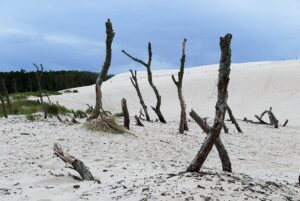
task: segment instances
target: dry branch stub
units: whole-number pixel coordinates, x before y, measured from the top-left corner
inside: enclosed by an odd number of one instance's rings
[[[238,131],[238,132],[242,133],[242,131],[233,114],[231,109],[230,108],[226,102],[226,109],[229,115],[230,119],[235,126]]]
[[[130,121],[129,114],[127,106],[127,102],[125,98],[124,97],[121,101],[122,113],[123,111],[124,119],[124,127],[128,129],[129,131],[130,125]]]
[[[138,126],[144,126],[144,125],[140,120],[140,119],[137,115],[133,116],[135,117],[137,127]]]

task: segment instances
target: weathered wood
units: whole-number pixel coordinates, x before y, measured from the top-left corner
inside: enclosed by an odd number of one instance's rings
[[[151,121],[149,116],[147,107],[144,101],[141,93],[140,90],[137,78],[137,72],[135,71],[133,72],[130,68],[131,77],[130,79],[132,84],[136,90],[137,94],[139,98],[140,103],[144,111],[146,117],[146,121]]]
[[[47,119],[48,114],[46,105],[43,100],[42,88],[41,83],[41,79],[43,75],[44,69],[42,64],[40,64],[40,68],[38,65],[34,64],[33,64],[36,68],[37,69],[35,73],[38,87],[39,92],[40,102],[43,108],[44,112],[44,119]]]
[[[2,106],[3,114],[5,118],[9,118],[8,117],[6,110],[4,99],[1,92],[0,93],[0,99]]]
[[[124,127],[128,129],[129,131],[130,127],[130,121],[129,114],[127,106],[127,102],[125,98],[122,98],[121,103],[122,110],[124,118]]]
[[[71,167],[79,173],[83,181],[84,180],[95,180],[93,176],[89,170],[87,166],[85,166],[83,162],[80,160],[70,155],[66,152],[64,152],[60,145],[61,144],[55,143],[53,149],[54,152],[56,156],[57,156],[62,160],[69,165],[71,165]]]
[[[223,124],[226,112],[226,103],[228,94],[227,87],[228,89],[230,71],[231,59],[231,49],[230,45],[232,37],[232,34],[228,34],[224,37],[220,37],[220,42],[221,56],[219,69],[218,86],[218,99],[215,108],[216,109],[214,123],[210,131],[210,133],[202,145],[199,151],[196,156],[187,169],[188,172],[197,172],[200,170],[204,163],[213,146],[219,138],[220,134]]]
[[[222,165],[223,171],[232,172],[231,163],[228,153],[223,143],[222,142],[220,136],[215,143]],[[202,119],[194,110],[191,110],[190,115],[194,120],[207,135],[209,135],[211,128],[207,123],[207,122]]]
[[[174,75],[172,75],[172,79],[177,88],[179,101],[180,101],[181,113],[180,118],[179,129],[179,133],[184,133],[184,131],[188,131],[188,127],[186,115],[186,105],[183,96],[182,89],[182,85],[184,72],[185,60],[186,57],[185,52],[186,40],[185,38],[182,44],[182,56],[180,62],[180,69],[178,73],[178,80],[177,82]]]
[[[144,126],[144,125],[140,120],[140,118],[136,115],[134,116],[136,121],[136,125],[140,126]]]
[[[285,127],[287,125],[288,121],[288,119],[284,122],[283,127]]]
[[[268,112],[269,119],[271,124],[274,125],[275,128],[278,128],[278,124],[279,122],[275,116],[272,111],[272,106]]]
[[[272,125],[268,123],[263,120],[257,115],[255,115],[255,118],[258,119],[260,124],[261,124]]]
[[[106,25],[106,55],[104,63],[102,67],[101,71],[98,76],[95,84],[96,100],[95,106],[91,115],[88,119],[89,120],[98,118],[101,113],[101,109],[104,111],[102,107],[102,94],[101,87],[104,80],[107,75],[109,68],[111,64],[112,52],[112,45],[113,39],[115,35],[110,19],[108,19],[105,25]]]
[[[123,53],[131,59],[137,62],[146,67],[147,71],[147,73],[148,81],[155,94],[157,101],[156,105],[155,107],[151,106],[151,107],[154,111],[158,117],[159,121],[163,123],[166,123],[166,121],[160,109],[161,105],[161,97],[156,87],[153,82],[152,75],[151,67],[152,57],[152,49],[150,41],[148,44],[148,61],[147,63],[139,59],[134,57],[129,54],[124,50],[122,50]]]
[[[8,108],[8,113],[12,112],[11,111],[11,104],[8,92],[4,79],[1,79],[2,90],[3,94],[6,98],[6,100]]]
[[[233,114],[231,109],[230,108],[226,102],[226,109],[229,115],[230,119],[235,126],[238,131],[238,132],[242,133],[242,131]]]

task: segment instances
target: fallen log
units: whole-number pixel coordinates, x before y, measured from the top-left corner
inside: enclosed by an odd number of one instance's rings
[[[59,143],[54,143],[53,152],[54,150],[55,155],[59,157],[62,160],[69,165],[71,165],[71,168],[77,171],[80,175],[83,181],[84,180],[95,180],[93,176],[89,170],[87,166],[85,166],[83,162],[70,155],[66,152],[64,152]]]

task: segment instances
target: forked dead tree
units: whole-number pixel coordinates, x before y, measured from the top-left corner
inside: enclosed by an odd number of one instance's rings
[[[124,50],[122,50],[123,53],[131,59],[137,62],[146,67],[147,71],[148,79],[148,81],[154,92],[157,100],[156,107],[151,106],[151,107],[157,115],[160,122],[165,123],[166,123],[165,119],[160,109],[161,105],[161,97],[156,87],[153,82],[151,69],[152,55],[152,49],[150,41],[148,44],[148,61],[147,63],[139,59],[134,57],[129,54]]]
[[[215,114],[214,122],[212,128],[211,128],[208,136],[205,140],[196,156],[187,169],[188,172],[197,172],[200,170],[204,163],[213,146],[216,142],[220,136],[221,129],[222,129],[226,112],[226,103],[228,95],[228,91],[227,90],[229,82],[230,69],[231,61],[231,47],[230,47],[232,36],[230,33],[225,36],[220,38],[220,42],[221,56],[219,69],[218,86],[218,99],[215,108],[216,109]]]
[[[0,93],[0,99],[2,106],[3,114],[5,118],[8,118],[5,105],[5,102],[1,92]]]
[[[35,73],[38,87],[39,92],[40,102],[43,108],[44,112],[44,119],[47,119],[48,114],[46,105],[45,104],[43,100],[43,97],[41,83],[41,77],[42,79],[44,69],[42,64],[39,65],[41,66],[39,66],[35,64],[33,64],[36,68],[37,69]]]
[[[124,118],[124,127],[128,129],[129,131],[130,127],[130,121],[129,114],[127,106],[127,102],[125,98],[122,98],[121,103],[122,110]]]
[[[96,96],[96,101],[95,106],[91,115],[89,118],[89,120],[93,119],[97,119],[100,115],[101,114],[101,110],[103,110],[102,105],[102,94],[101,87],[104,80],[107,75],[109,68],[111,64],[112,52],[112,44],[115,34],[113,30],[112,24],[110,21],[110,19],[108,19],[106,23],[106,54],[105,61],[103,65],[102,69],[97,78],[95,86]]]
[[[232,172],[231,163],[228,153],[224,145],[221,140],[221,137],[220,137],[216,140],[215,145],[216,146],[222,165],[223,171]],[[193,109],[190,113],[190,115],[194,120],[207,135],[209,135],[211,130],[211,128],[206,121],[204,121]]]
[[[1,79],[1,85],[3,94],[6,98],[6,100],[8,108],[8,113],[12,112],[11,111],[11,104],[8,92],[4,79]]]
[[[147,107],[144,101],[141,93],[139,87],[137,79],[137,72],[135,71],[133,72],[130,68],[131,77],[130,79],[132,84],[136,90],[137,94],[139,98],[140,103],[144,111],[146,117],[146,121],[150,121],[150,117],[149,116]]]
[[[172,77],[172,79],[177,88],[179,100],[180,101],[181,111],[180,119],[179,130],[180,133],[184,133],[184,131],[188,131],[188,128],[186,114],[186,105],[183,97],[182,88],[183,77],[184,73],[185,61],[185,56],[186,58],[185,52],[186,40],[185,38],[182,44],[182,56],[180,62],[180,70],[178,73],[178,80],[177,82],[173,74]]]

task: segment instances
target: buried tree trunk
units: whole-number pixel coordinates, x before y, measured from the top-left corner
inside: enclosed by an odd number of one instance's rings
[[[88,118],[89,120],[98,118],[101,112],[102,109],[103,111],[102,104],[102,95],[101,86],[103,82],[103,81],[107,75],[109,68],[111,64],[112,52],[112,48],[111,48],[114,36],[115,36],[112,25],[110,21],[110,19],[108,19],[106,23],[106,54],[105,61],[103,65],[102,69],[97,78],[95,86],[96,97],[96,101],[94,109],[90,117]]]
[[[221,140],[221,137],[220,137],[216,140],[215,145],[216,146],[222,165],[223,171],[232,172],[231,163],[228,153],[224,145]],[[206,123],[208,122],[205,121],[199,116],[197,114],[194,110],[191,110],[190,115],[194,120],[208,136],[212,128]]]
[[[6,97],[6,101],[8,106],[8,111],[10,114],[11,110],[11,105],[9,96],[8,92],[4,79],[2,79],[1,82],[3,95]]]
[[[39,92],[40,101],[44,111],[44,119],[47,119],[48,114],[46,105],[45,104],[43,100],[43,97],[41,83],[41,79],[43,75],[43,66],[44,65],[40,64],[40,69],[38,65],[34,64],[33,64],[36,68],[37,69],[35,74],[36,76],[37,83]]]
[[[148,81],[155,94],[157,100],[156,107],[151,107],[157,115],[160,122],[165,123],[167,123],[166,122],[162,113],[161,112],[160,108],[161,106],[161,97],[156,87],[153,82],[152,77],[151,67],[152,57],[152,49],[150,41],[148,44],[148,62],[146,63],[143,61],[137,58],[135,58],[129,54],[124,50],[122,50],[123,53],[133,60],[141,64],[146,67],[147,71]]]
[[[55,143],[53,149],[54,153],[61,159],[66,163],[72,166],[73,169],[77,171],[80,175],[83,181],[84,180],[95,180],[93,176],[89,170],[87,166],[85,166],[83,162],[79,160],[65,152],[63,150],[59,144],[57,143]]]
[[[126,100],[124,97],[121,102],[121,105],[124,118],[124,127],[128,129],[129,130],[130,121],[129,114],[127,106]]]
[[[202,145],[194,160],[192,162],[187,169],[188,172],[197,172],[200,170],[204,163],[213,146],[219,138],[221,130],[223,125],[226,112],[226,103],[228,95],[228,91],[227,90],[229,82],[230,69],[231,61],[231,49],[230,45],[232,37],[232,34],[228,34],[224,37],[220,37],[220,41],[221,55],[219,70],[218,85],[218,99],[215,108],[216,109],[214,123],[210,131],[208,136]]]
[[[144,111],[146,117],[146,121],[150,121],[150,118],[148,112],[147,107],[144,101],[141,93],[139,87],[137,79],[137,73],[135,70],[134,74],[132,70],[130,70],[131,76],[131,78],[130,79],[132,84],[136,90],[138,96],[140,101],[140,103]]]
[[[183,98],[182,87],[183,76],[184,72],[185,57],[185,51],[186,39],[184,39],[182,46],[182,56],[180,61],[181,63],[180,67],[180,71],[178,73],[178,80],[177,82],[173,74],[172,77],[172,79],[177,88],[178,94],[179,99],[181,108],[180,122],[179,127],[179,133],[184,133],[185,129],[187,132],[188,128],[186,114],[186,107],[185,102]]]
[[[232,112],[230,108],[226,102],[226,109],[229,115],[230,119],[235,126],[238,131],[238,132],[242,133],[242,131],[240,127],[239,126],[239,125],[234,117]]]

